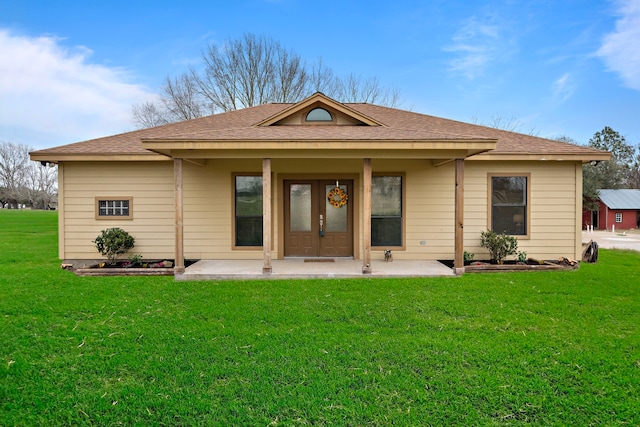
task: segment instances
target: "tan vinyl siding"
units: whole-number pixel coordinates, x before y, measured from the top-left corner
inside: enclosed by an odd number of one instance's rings
[[[410,161],[392,160],[387,161],[373,160],[373,174],[400,172],[405,172],[405,195],[404,208],[405,233],[404,240],[406,248],[402,251],[394,250],[394,259],[432,259],[453,258],[454,230],[454,168],[450,165],[435,167],[425,160],[414,160]],[[382,248],[371,255],[375,259],[383,259],[384,255]]]
[[[480,232],[489,227],[488,208],[488,174],[509,174],[529,176],[530,198],[528,205],[530,234],[528,238],[519,238],[519,250],[527,252],[528,257],[543,259],[556,259],[561,256],[574,257],[577,251],[575,246],[576,238],[576,223],[580,214],[576,210],[576,198],[582,195],[576,193],[576,181],[575,164],[567,162],[511,162],[507,163],[495,162],[466,162],[465,169],[465,250],[475,253],[475,259],[487,258],[488,252],[479,246]]]
[[[81,163],[69,162],[62,165],[64,171],[61,201],[64,203],[64,215],[61,219],[62,235],[60,256],[65,259],[82,259],[101,258],[92,241],[104,228],[119,227],[130,233],[136,240],[132,253],[140,253],[146,258],[173,258],[174,247],[173,234],[174,228],[173,175],[171,162],[85,162]],[[113,220],[105,219],[95,220],[95,197],[119,197],[133,197],[133,218],[129,220]]]
[[[122,227],[136,238],[135,253],[140,253],[146,258],[174,258],[174,227],[173,163],[167,162],[72,162],[60,164],[60,256],[64,259],[100,258],[91,241],[106,227]],[[529,176],[530,196],[528,203],[530,236],[519,239],[519,248],[534,258],[554,259],[560,256],[574,257],[579,250],[579,224],[576,206],[580,206],[581,171],[579,164],[567,162],[527,162],[466,161],[465,165],[464,196],[464,250],[476,253],[476,259],[486,258],[487,252],[478,246],[481,231],[488,228],[488,175],[510,173]],[[184,162],[184,255],[186,259],[263,259],[262,248],[234,248],[233,174],[262,174],[262,159],[209,159],[202,165]],[[387,160],[373,159],[373,174],[402,174],[404,178],[404,249],[394,249],[394,259],[454,259],[454,163],[436,167],[428,160]],[[285,177],[309,177],[313,179],[336,176],[354,180],[355,193],[349,202],[354,212],[354,258],[362,258],[362,159],[273,159],[273,257],[281,259],[282,181]],[[133,197],[133,220],[95,220],[95,200],[97,196]],[[384,259],[383,248],[375,248],[372,253],[373,259]]]
[[[244,173],[261,174],[261,160],[209,160],[202,166],[186,163],[184,171],[184,225],[185,259],[262,259],[262,249],[244,250],[233,250],[233,232],[234,228],[233,207],[233,173]]]
[[[63,183],[65,182],[64,175],[65,166],[63,162],[58,165],[58,254],[59,258],[63,260],[66,259],[65,236],[66,229],[65,225],[67,212],[66,214],[65,192]]]

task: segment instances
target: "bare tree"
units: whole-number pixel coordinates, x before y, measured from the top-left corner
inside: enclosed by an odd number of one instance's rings
[[[338,91],[338,80],[334,75],[333,71],[325,65],[322,58],[318,58],[316,62],[311,67],[309,75],[309,87],[311,93],[320,92],[335,98]]]
[[[274,85],[272,89],[273,101],[286,103],[295,102],[303,98],[308,90],[310,79],[308,72],[300,56],[292,52],[280,48],[276,50],[276,58],[274,70]]]
[[[399,92],[390,88],[381,86],[378,77],[363,78],[350,73],[345,79],[336,78],[336,92],[335,97],[344,102],[357,102],[372,103],[384,105],[391,107],[397,106],[399,99]]]
[[[290,102],[290,98],[296,98],[302,94],[307,84],[307,77],[305,68],[300,57],[294,53],[286,51],[278,42],[264,36],[259,37],[246,33],[241,39],[229,40],[221,49],[216,45],[209,45],[207,50],[203,53],[204,72],[200,74],[192,70],[192,76],[196,82],[201,93],[217,110],[228,111],[259,105],[270,102]]]
[[[163,86],[161,96],[162,102],[166,110],[170,115],[172,121],[179,121],[188,120],[206,115],[205,109],[205,105],[199,93],[196,82],[186,73],[174,78],[167,77]]]
[[[51,163],[29,162],[26,170],[24,183],[19,192],[21,200],[28,202],[32,207],[46,210],[51,208],[57,192],[57,165]]]
[[[494,114],[486,125],[493,128],[514,132],[517,132],[520,127],[524,126],[522,122],[514,116],[508,117],[502,116],[498,114]]]
[[[18,208],[20,204],[27,204],[31,206],[38,206],[45,209],[49,207],[57,191],[57,169],[56,165],[29,161],[29,154],[30,148],[25,145],[1,142],[0,147],[0,207]]]
[[[153,127],[175,122],[193,119],[213,112],[206,108],[207,104],[202,97],[198,89],[196,82],[191,75],[186,73],[174,78],[167,76],[161,88],[160,99],[158,103],[148,102],[133,105],[132,110],[133,120],[138,128],[146,128]]]
[[[507,131],[512,132],[525,133],[520,131],[520,129],[524,124],[518,119],[514,116],[508,117],[503,116],[499,114],[493,114],[488,122],[479,122],[478,118],[475,115],[472,119],[472,123],[477,124],[484,126]],[[533,136],[538,136],[540,132],[533,128],[525,134]]]
[[[166,124],[172,122],[172,121],[167,112],[158,105],[151,102],[143,102],[145,103],[135,104],[132,107],[132,111],[133,121],[136,126],[141,129],[144,128],[149,128]]]
[[[320,59],[309,67],[298,54],[284,48],[280,43],[266,36],[257,36],[248,33],[238,39],[230,39],[221,45],[210,44],[202,54],[202,70],[190,69],[190,73],[174,78],[167,77],[162,87],[159,103],[146,103],[133,106],[133,117],[137,127],[144,128],[189,119],[220,111],[225,112],[272,102],[296,102],[318,91],[344,102],[363,102],[376,103],[393,107],[399,103],[399,91],[381,85],[377,78],[364,79],[352,74],[343,79],[338,78]]]
[[[0,145],[0,202],[10,208],[17,208],[20,200],[20,189],[24,184],[26,171],[29,161],[29,148],[25,146],[8,142],[2,142]]]

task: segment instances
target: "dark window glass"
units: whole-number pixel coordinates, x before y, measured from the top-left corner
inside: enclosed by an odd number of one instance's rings
[[[505,233],[511,235],[526,235],[527,227],[527,177],[521,176],[502,176],[500,177],[492,177],[491,180],[492,219],[491,217],[492,231],[498,233]]]
[[[315,108],[309,112],[306,117],[306,121],[311,122],[331,122],[332,118],[331,114],[326,110],[322,108]]]
[[[263,246],[263,209],[262,176],[235,176],[235,242],[236,246]]]
[[[371,246],[402,246],[403,242],[402,209],[402,176],[374,176],[372,179],[372,200],[371,223]]]

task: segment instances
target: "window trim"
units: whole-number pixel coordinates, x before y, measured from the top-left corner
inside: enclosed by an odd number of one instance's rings
[[[95,208],[95,220],[133,220],[133,196],[96,196],[94,204]],[[100,208],[99,203],[103,201],[128,201],[129,208],[128,215],[124,215],[120,216],[116,215],[100,215]]]
[[[397,176],[401,177],[401,226],[401,233],[402,245],[398,246],[374,246],[372,242],[370,242],[371,250],[381,252],[386,249],[400,251],[406,251],[407,246],[406,229],[406,199],[407,201],[406,192],[407,187],[406,178],[406,172],[373,172],[371,177],[388,176]]]
[[[514,237],[524,240],[530,239],[531,221],[531,189],[532,185],[531,180],[531,173],[514,172],[510,173],[487,173],[487,210],[488,214],[487,219],[487,229],[493,231],[492,226],[492,210],[493,206],[492,201],[492,177],[522,177],[526,178],[526,183],[527,187],[526,192],[526,207],[525,211],[526,215],[526,225],[525,234],[519,235],[511,235]]]
[[[245,173],[239,172],[232,173],[231,186],[231,218],[232,240],[231,242],[232,250],[241,250],[239,251],[247,250],[252,251],[259,250],[263,250],[263,245],[257,246],[243,246],[237,245],[236,234],[236,198],[236,177],[240,176],[255,177],[261,177],[264,175],[260,172],[247,172]],[[264,212],[261,217],[264,218]],[[263,244],[264,242],[264,235],[263,237]]]
[[[623,216],[622,212],[616,212],[615,215],[615,222],[618,223],[622,223],[623,221]]]

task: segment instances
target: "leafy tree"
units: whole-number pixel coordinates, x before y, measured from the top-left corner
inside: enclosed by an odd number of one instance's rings
[[[598,210],[599,206],[598,202],[600,185],[599,181],[596,176],[596,170],[594,165],[588,164],[583,165],[583,183],[582,200],[584,209],[592,211]],[[558,141],[575,145],[581,145],[575,140],[568,136],[562,136],[555,139]]]
[[[595,133],[588,143],[590,147],[611,152],[611,159],[607,161],[583,165],[583,207],[587,210],[596,211],[599,207],[598,201],[600,189],[640,188],[640,146],[634,147],[627,143],[626,139],[610,127],[606,126],[601,130]],[[558,138],[567,142],[576,143],[571,138]]]
[[[364,78],[351,74],[344,78],[338,78],[319,58],[315,64],[309,65],[296,53],[287,49],[278,42],[265,36],[257,36],[249,33],[238,39],[230,39],[221,45],[210,44],[202,53],[202,70],[192,69],[187,73],[175,78],[167,77],[161,88],[160,101],[137,104],[132,107],[133,119],[138,128],[142,128],[195,118],[221,111],[225,112],[273,102],[289,103],[298,101],[318,91],[343,102],[361,102],[376,103],[393,107],[399,103],[399,91],[382,86],[377,78]]]
[[[634,159],[635,149],[627,143],[625,138],[608,126],[606,126],[600,131],[595,133],[588,143],[590,147],[611,152],[611,160],[599,163],[591,174],[596,181],[599,189],[614,189],[629,188],[630,181],[630,175]],[[590,175],[587,176],[592,179]]]
[[[640,143],[635,148],[635,154],[632,162],[630,168],[628,179],[628,187],[634,189],[640,189]]]
[[[600,183],[599,172],[597,169],[597,165],[585,164],[583,166],[583,193],[582,197],[583,201],[583,209],[590,211],[597,211],[599,208],[599,190],[602,188]]]

